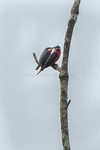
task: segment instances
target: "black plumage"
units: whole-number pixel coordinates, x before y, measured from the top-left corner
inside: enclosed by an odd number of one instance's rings
[[[51,47],[47,47],[43,52],[40,57],[39,60],[38,66],[36,68],[37,71],[39,68],[39,67],[43,67],[46,61],[50,55],[52,53],[48,50],[51,49],[52,51],[52,48]]]
[[[46,69],[47,67],[52,65],[55,61],[58,56],[58,53],[54,52],[53,51],[52,55],[50,55],[42,68],[43,71],[45,67]]]

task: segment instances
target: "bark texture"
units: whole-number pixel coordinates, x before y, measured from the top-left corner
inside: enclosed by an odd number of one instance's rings
[[[79,9],[80,1],[82,0],[74,0],[74,3],[71,10],[71,15],[69,20],[67,29],[64,42],[63,55],[61,67],[59,76],[60,82],[60,113],[61,125],[62,141],[63,146],[63,150],[68,150],[72,149],[70,147],[69,141],[68,126],[68,118],[67,109],[70,102],[69,100],[69,103],[67,99],[68,97],[68,92],[67,94],[68,84],[68,61],[70,45],[73,31],[74,26],[77,20],[77,18],[79,13]]]

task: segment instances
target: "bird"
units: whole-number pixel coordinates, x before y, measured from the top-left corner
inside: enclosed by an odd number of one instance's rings
[[[52,52],[52,48],[51,47],[47,47],[47,49],[46,47],[40,56],[39,60],[38,65],[35,70],[37,70],[41,67],[43,67],[46,61],[51,54]]]
[[[57,46],[51,48],[54,49],[54,52],[50,54],[50,55],[44,64],[41,68],[39,72],[38,71],[37,75],[46,68],[50,66],[56,62],[57,62],[57,61],[59,58],[61,54],[61,50],[60,46],[57,45]]]

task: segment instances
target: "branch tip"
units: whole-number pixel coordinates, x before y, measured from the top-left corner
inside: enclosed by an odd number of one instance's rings
[[[67,104],[67,109],[71,101],[70,99]]]
[[[39,62],[37,58],[35,53],[33,53],[33,57],[34,57],[36,63],[38,64]]]

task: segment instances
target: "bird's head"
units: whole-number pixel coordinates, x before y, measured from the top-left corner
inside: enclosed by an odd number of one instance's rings
[[[61,50],[60,46],[56,45],[58,46],[53,47],[54,51],[60,55],[61,54]]]
[[[52,47],[48,47],[44,50],[51,52],[49,53],[52,53],[52,49],[53,51]]]

